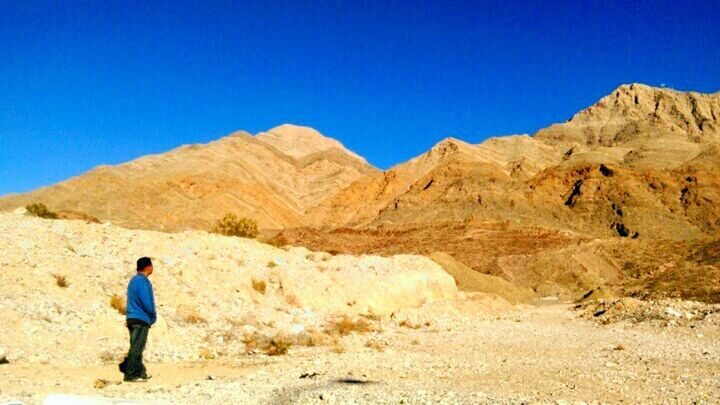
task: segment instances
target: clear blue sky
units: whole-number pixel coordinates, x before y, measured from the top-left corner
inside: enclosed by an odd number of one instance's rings
[[[659,1],[552,1],[306,1],[31,1],[0,0],[0,194],[25,191],[81,173],[97,165],[120,163],[145,154],[165,151],[181,144],[211,141],[240,128],[254,133],[287,122],[311,126],[339,140],[382,169],[421,153],[447,135],[478,143],[492,134],[527,133],[566,119],[622,83],[636,82],[709,92],[720,91],[720,1],[691,2]]]

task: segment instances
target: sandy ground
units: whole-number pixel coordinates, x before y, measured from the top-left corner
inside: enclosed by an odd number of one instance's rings
[[[530,307],[489,320],[457,315],[440,316],[432,326],[419,328],[393,327],[378,333],[352,335],[344,339],[345,353],[335,353],[327,347],[293,348],[284,356],[249,355],[241,358],[213,360],[201,363],[147,364],[154,379],[144,384],[113,384],[121,378],[114,365],[84,368],[31,364],[0,365],[0,400],[18,399],[28,403],[40,403],[47,393],[68,393],[178,403],[546,403],[720,403],[720,334],[716,324],[697,323],[689,326],[665,326],[650,323],[601,325],[582,319],[567,305],[553,304]],[[103,389],[93,388],[97,379],[108,379],[112,383]],[[367,347],[369,341],[377,348]]]

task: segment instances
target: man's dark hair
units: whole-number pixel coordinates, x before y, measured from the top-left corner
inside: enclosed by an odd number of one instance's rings
[[[148,257],[143,257],[137,260],[137,272],[141,272],[142,271],[146,268],[150,266],[152,266],[152,262],[150,258]]]

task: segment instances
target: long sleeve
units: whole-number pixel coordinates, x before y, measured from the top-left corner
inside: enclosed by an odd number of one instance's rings
[[[154,297],[154,293],[152,285],[147,279],[144,293],[141,296],[141,300],[143,308],[150,318],[150,324],[154,324],[157,320],[157,316]]]

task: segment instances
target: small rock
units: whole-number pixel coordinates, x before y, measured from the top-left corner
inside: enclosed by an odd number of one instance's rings
[[[671,307],[670,307],[666,309],[666,314],[667,314],[676,318],[678,318],[682,316],[682,313],[675,309]]]

